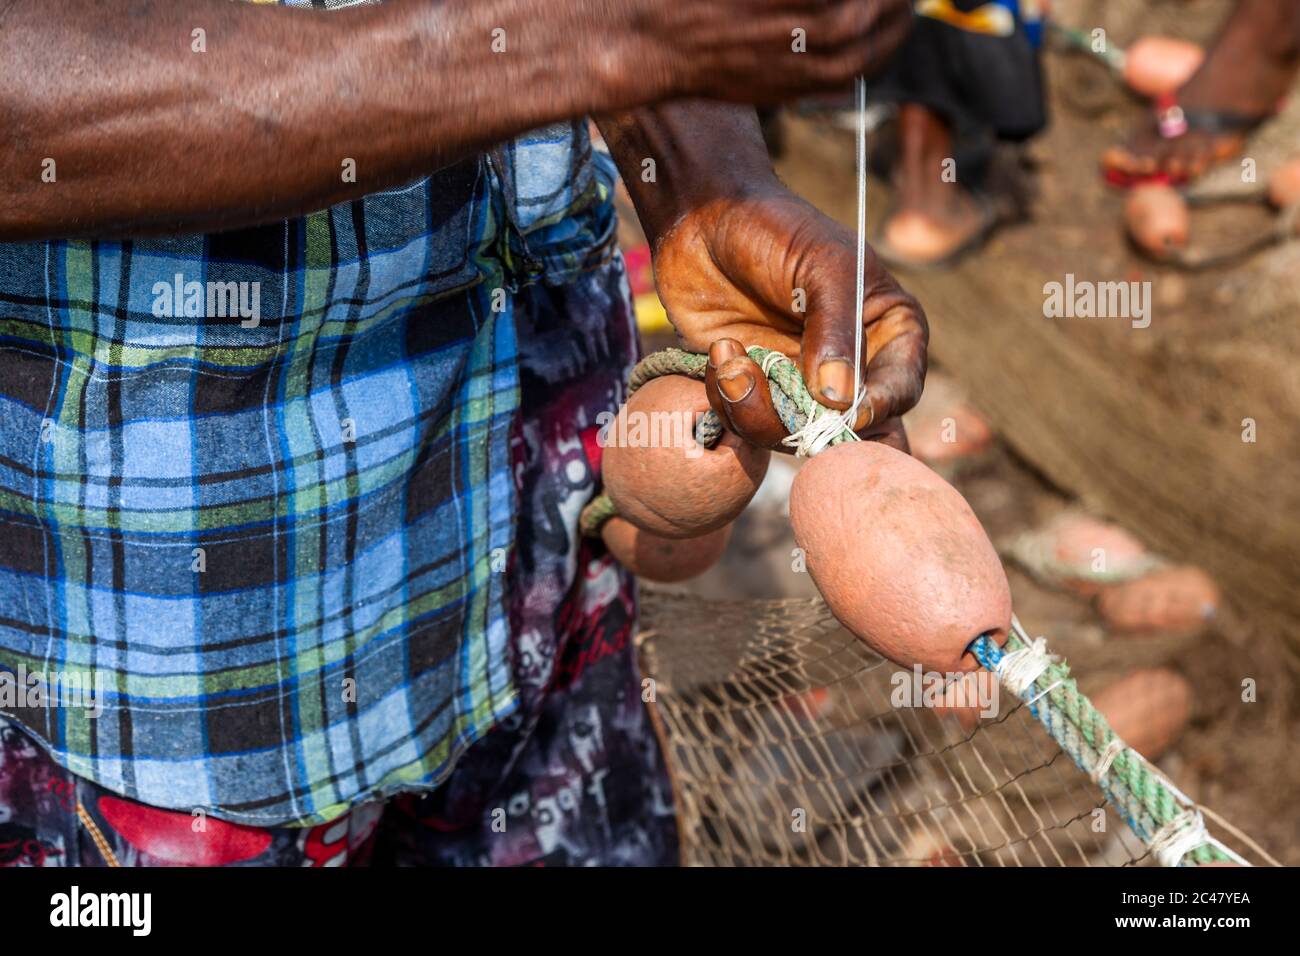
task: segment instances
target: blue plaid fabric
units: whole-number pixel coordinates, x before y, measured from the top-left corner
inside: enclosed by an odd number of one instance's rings
[[[71,772],[138,801],[264,826],[326,822],[363,799],[438,786],[461,753],[515,707],[503,581],[514,543],[516,497],[508,442],[519,412],[515,293],[530,282],[563,283],[613,255],[612,165],[593,158],[583,122],[545,129],[407,186],[286,222],[221,234],[127,241],[0,244],[0,711],[23,723]],[[81,706],[52,706],[58,680],[84,679],[95,692]]]

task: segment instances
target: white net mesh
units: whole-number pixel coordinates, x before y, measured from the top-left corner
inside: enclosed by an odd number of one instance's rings
[[[819,600],[716,602],[645,587],[638,643],[643,676],[654,680],[652,713],[666,753],[677,800],[684,863],[698,865],[1054,866],[1125,865],[1150,862],[1150,854],[1021,702],[1004,692],[997,715],[976,721],[927,707],[897,707],[891,699],[898,670],[844,630]]]

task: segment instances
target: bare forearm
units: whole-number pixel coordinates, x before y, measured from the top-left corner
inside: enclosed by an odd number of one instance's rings
[[[685,100],[600,115],[596,121],[621,172],[652,246],[686,212],[710,199],[770,186],[775,178],[753,107],[706,100]]]
[[[0,234],[0,240],[211,230],[274,221],[410,180],[537,125],[654,96],[623,88],[609,68],[609,57],[635,36],[601,31],[596,0],[556,4],[543,16],[537,0],[477,0],[473,3],[405,0],[326,13],[207,0],[0,0]],[[580,25],[596,53],[575,53],[573,36]],[[495,29],[504,30],[505,53],[492,51]],[[206,52],[193,51],[194,30],[203,29]]]

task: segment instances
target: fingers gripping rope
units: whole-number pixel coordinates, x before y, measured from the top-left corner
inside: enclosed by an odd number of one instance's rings
[[[857,212],[854,398],[850,409],[839,413],[813,400],[794,362],[780,352],[752,346],[747,351],[769,380],[774,407],[789,433],[782,441],[801,457],[812,456],[837,443],[859,440],[853,429],[859,410],[867,400],[862,370],[864,323],[867,164],[866,159],[866,78],[859,76],[855,82],[857,164]],[[672,348],[647,356],[633,370],[629,380],[629,395],[655,376],[678,373],[703,380],[707,361],[704,356]],[[603,524],[617,512],[607,496],[601,493],[588,504],[578,519],[581,534],[597,537]],[[712,409],[701,417],[695,428],[695,440],[705,448],[713,448],[720,439],[724,425]],[[874,407],[869,405],[874,423]]]
[[[852,428],[866,391],[859,390],[851,407],[843,412],[833,410],[815,401],[809,393],[793,361],[780,352],[768,351],[759,364],[765,375],[779,387],[773,391],[774,399],[779,394],[792,401],[795,407],[781,418],[790,434],[783,439],[783,444],[794,448],[797,457],[807,457],[817,454],[831,445],[860,439]],[[750,349],[751,354],[767,350]]]
[[[983,666],[997,675],[1005,687],[1026,703],[1032,714],[1076,764],[1093,778],[1106,798],[1164,866],[1227,861],[1248,865],[1246,861],[1207,833],[1201,813],[1185,794],[1118,736],[1088,698],[1079,691],[1067,665],[1048,653],[1044,639],[1029,640],[1015,618],[1004,650],[985,634],[973,641],[969,649]]]
[[[859,439],[851,427],[866,393],[861,394],[852,409],[840,412],[821,405],[810,394],[796,364],[783,353],[752,345],[746,352],[768,379],[775,409],[789,434],[784,441],[803,455],[812,455],[833,444]],[[703,381],[707,364],[707,356],[671,348],[653,354],[642,360],[633,370],[629,379],[629,395],[654,378],[675,373]],[[696,427],[696,439],[707,447],[714,447],[721,433],[723,423],[711,409],[702,416]]]

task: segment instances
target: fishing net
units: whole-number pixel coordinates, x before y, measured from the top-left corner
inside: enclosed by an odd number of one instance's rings
[[[684,865],[1055,866],[1128,865],[1155,862],[1150,831],[1183,808],[1173,805],[1153,822],[1146,812],[1116,799],[1116,781],[1107,780],[1110,798],[1048,732],[1043,708],[1052,698],[1023,700],[1003,691],[995,711],[977,719],[970,709],[899,705],[899,694],[914,681],[842,628],[819,599],[720,602],[644,586],[638,647],[649,707],[665,752],[677,803]],[[1110,774],[1133,782],[1133,791],[1164,790],[1159,777],[1147,777],[1139,759]],[[1248,862],[1262,862],[1211,824],[1207,833]],[[1111,763],[1115,753],[1097,754],[1084,746],[1084,761]],[[1059,695],[1060,676],[1045,689]]]

